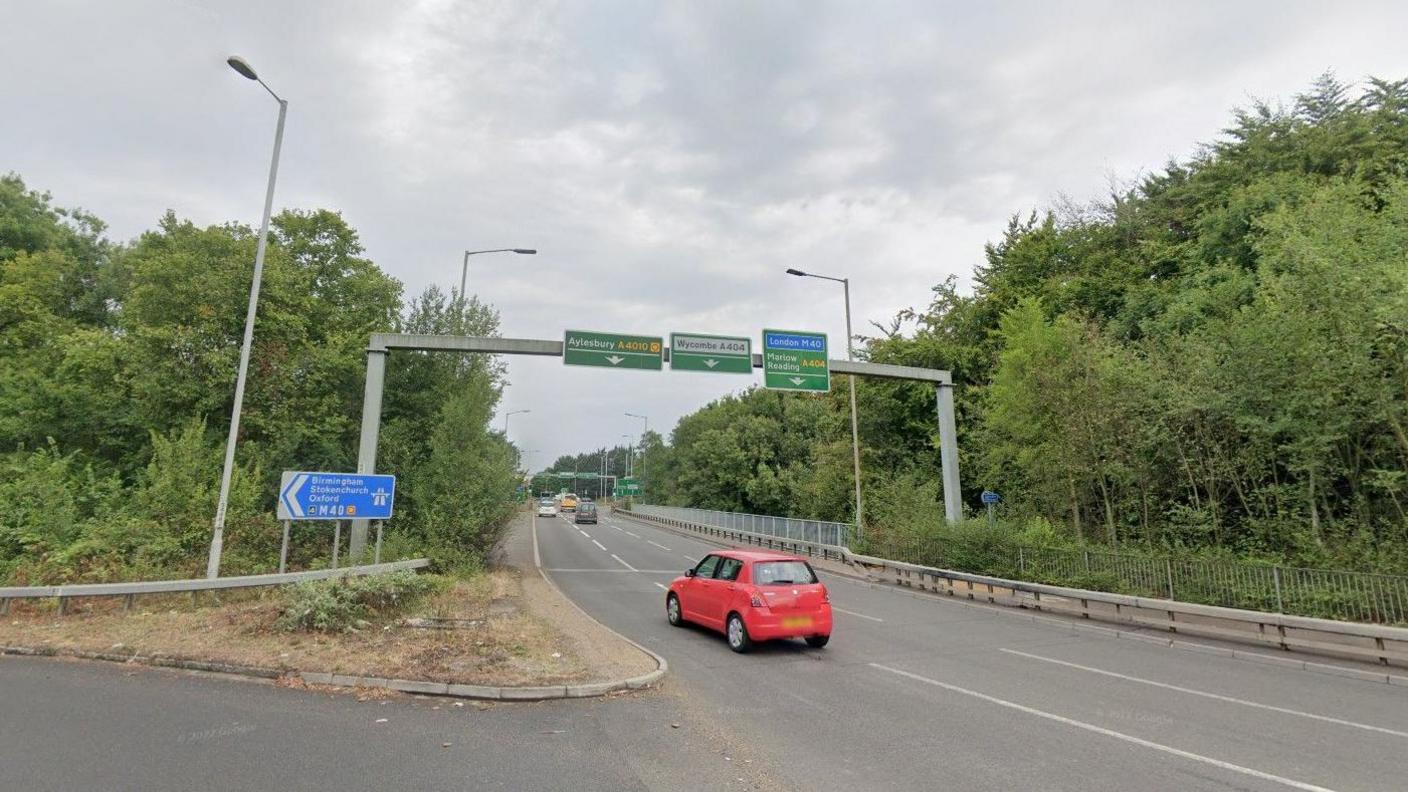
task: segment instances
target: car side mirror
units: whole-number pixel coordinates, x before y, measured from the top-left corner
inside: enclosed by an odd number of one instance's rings
[[[685,570],[685,576],[690,578],[695,577],[695,570],[692,568],[688,568],[690,569]]]

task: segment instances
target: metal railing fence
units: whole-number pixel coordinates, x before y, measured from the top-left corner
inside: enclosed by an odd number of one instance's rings
[[[1366,623],[1408,624],[1408,576],[1283,566],[1243,561],[1193,558],[1159,554],[1021,545],[994,535],[990,543],[950,542],[941,536],[897,537],[879,532],[870,535],[867,552],[895,561],[1050,584],[1227,607]],[[657,516],[790,539],[849,547],[853,532],[850,524],[674,507],[637,505],[634,510]]]
[[[656,505],[635,504],[631,510],[641,513],[724,528],[774,536],[787,539],[842,546],[848,546],[853,533],[852,524],[805,519]]]

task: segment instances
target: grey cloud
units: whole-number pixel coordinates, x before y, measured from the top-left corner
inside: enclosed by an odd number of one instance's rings
[[[257,219],[275,111],[269,98],[225,69],[225,54],[244,53],[292,103],[277,204],[338,207],[361,232],[371,255],[415,294],[428,283],[455,284],[464,247],[534,246],[540,256],[472,259],[470,287],[501,310],[506,334],[555,338],[569,325],[667,334],[672,329],[753,334],[766,323],[820,329],[844,345],[839,288],[784,277],[787,266],[853,277],[857,329],[929,300],[929,288],[953,273],[965,279],[1011,214],[1047,205],[1062,192],[1082,201],[1104,194],[1109,176],[1128,178],[1217,135],[1230,106],[1256,96],[1289,96],[1328,66],[1347,78],[1408,75],[1408,56],[1395,35],[1408,18],[1401,3],[1324,6],[1312,2],[1185,3],[677,2],[464,2],[135,2],[16,3],[5,11],[13,35],[0,53],[3,163],[66,205],[81,204],[108,220],[117,239],[134,237],[170,208],[201,223]],[[514,436],[544,464],[560,453],[613,442],[637,425],[619,412],[647,412],[655,429],[748,380],[570,370],[543,360],[514,360],[505,408],[534,410],[514,422]]]

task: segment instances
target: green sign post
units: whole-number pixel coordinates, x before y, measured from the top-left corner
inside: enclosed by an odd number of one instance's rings
[[[828,392],[830,387],[827,339],[825,333],[763,329],[763,353],[764,387],[770,389],[816,392]]]
[[[564,364],[624,369],[659,370],[663,369],[663,338],[655,337],[567,330],[564,337]]]
[[[701,371],[720,373],[751,374],[752,370],[751,339],[744,337],[731,337],[699,334],[670,333],[670,370]]]

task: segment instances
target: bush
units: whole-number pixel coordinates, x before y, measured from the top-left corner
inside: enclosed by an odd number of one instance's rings
[[[348,632],[357,630],[371,615],[385,616],[410,606],[425,596],[445,587],[446,579],[431,575],[418,575],[412,571],[401,571],[382,575],[307,582],[296,585],[288,595],[288,600],[276,624],[277,629],[288,631]]]

